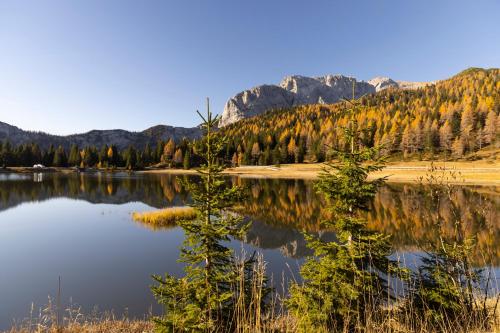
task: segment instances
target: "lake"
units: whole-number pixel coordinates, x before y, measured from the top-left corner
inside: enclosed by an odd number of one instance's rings
[[[132,220],[131,213],[135,211],[148,211],[163,207],[186,205],[190,199],[175,176],[152,174],[92,173],[52,174],[0,174],[0,330],[10,327],[14,319],[20,320],[28,316],[32,302],[36,311],[48,302],[48,296],[57,297],[58,278],[61,277],[61,298],[64,308],[71,303],[81,305],[84,311],[113,311],[118,315],[126,313],[133,318],[159,311],[148,287],[152,284],[151,274],[171,273],[177,275],[182,274],[182,266],[177,260],[184,233],[178,227],[155,230]],[[418,265],[418,259],[428,246],[438,240],[434,222],[439,209],[444,232],[453,232],[452,214],[460,214],[470,234],[477,234],[478,246],[473,255],[475,265],[493,267],[496,274],[500,265],[500,189],[496,187],[460,187],[452,203],[444,199],[439,208],[425,196],[417,185],[403,184],[390,184],[380,189],[367,216],[371,228],[391,234],[396,253],[411,267]],[[245,187],[248,193],[244,202],[234,210],[253,223],[243,240],[233,240],[230,245],[239,253],[243,250],[248,253],[261,252],[268,263],[268,273],[280,286],[282,279],[297,278],[298,268],[309,252],[301,231],[314,233],[325,239],[335,239],[334,232],[320,229],[320,221],[327,216],[324,200],[316,194],[310,181],[298,180],[230,178],[232,182]]]

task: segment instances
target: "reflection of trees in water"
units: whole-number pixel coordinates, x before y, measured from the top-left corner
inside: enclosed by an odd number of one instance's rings
[[[388,234],[392,235],[395,247],[399,249],[424,248],[437,242],[437,235],[433,226],[438,216],[437,208],[444,219],[443,226],[445,232],[451,235],[454,230],[452,215],[452,205],[447,198],[443,198],[440,209],[424,195],[416,185],[389,185],[382,188],[376,196],[371,209],[367,217],[371,228],[383,231]],[[296,180],[287,182],[279,181],[258,181],[250,182],[252,190],[252,196],[241,210],[268,223],[286,225],[311,231],[320,231],[320,219],[328,213],[323,210],[324,202],[312,189],[311,184]],[[495,188],[483,188],[461,187],[452,200],[459,209],[459,213],[469,235],[477,235],[478,245],[475,259],[477,263],[489,263],[498,264],[500,260],[500,248],[496,245],[500,239],[499,213],[500,209],[500,192]],[[293,199],[287,194],[294,193]],[[258,193],[255,188],[261,189]]]
[[[457,190],[452,199],[454,206],[444,194],[441,199],[441,203],[439,207],[426,196],[421,195],[417,186],[401,185],[399,186],[387,186],[380,190],[373,204],[373,208],[368,215],[370,226],[375,229],[383,230],[387,233],[392,235],[394,243],[399,248],[417,247],[430,248],[438,243],[437,235],[433,226],[440,215],[442,219],[442,229],[446,235],[452,236],[455,228],[452,209],[458,207],[457,213],[461,218],[468,236],[476,235],[478,242],[477,252],[474,254],[476,263],[489,263],[498,264],[500,260],[500,249],[496,245],[500,239],[500,225],[498,224],[500,208],[500,193],[494,188],[481,188],[463,187]]]
[[[104,173],[88,174],[75,174],[66,175],[58,174],[45,174],[42,182],[34,182],[32,177],[1,181],[0,192],[0,211],[27,201],[40,201],[55,197],[66,197],[84,200],[94,203],[105,203],[116,204],[139,201],[157,208],[184,204],[189,198],[176,178],[187,176],[162,175],[108,174]],[[321,232],[320,222],[325,213],[323,199],[315,193],[311,182],[300,180],[232,178],[233,182],[248,188],[248,197],[237,210],[256,222],[249,232],[245,241],[265,248],[279,248],[287,255],[299,257],[307,254],[300,231]],[[392,235],[395,246],[400,249],[419,247],[435,242],[437,236],[431,227],[438,214],[436,206],[420,194],[416,185],[390,185],[381,189],[374,200],[372,209],[367,215],[370,227]],[[484,262],[479,255],[484,255],[487,262],[500,263],[500,249],[497,245],[500,240],[500,226],[498,222],[500,209],[500,191],[494,187],[462,187],[453,198],[457,206],[470,234],[477,233],[479,247],[475,258],[479,262]],[[448,232],[452,233],[451,204],[443,198],[440,214],[444,217],[443,228]]]
[[[0,188],[0,211],[17,205],[23,202],[34,201],[41,201],[56,197],[64,197],[85,200],[92,203],[99,203],[120,204],[134,201],[143,202],[154,207],[162,207],[182,204],[188,197],[186,193],[182,191],[174,176],[169,175],[153,176],[142,176],[99,173],[91,174],[46,174],[42,182],[34,182],[29,177],[10,181],[2,181]]]
[[[310,231],[320,231],[319,222],[322,216],[322,209],[324,201],[315,192],[310,183],[301,180],[259,179],[243,179],[239,181],[241,185],[251,189],[248,198],[238,210],[259,220],[265,221],[268,224],[293,227],[293,228]]]
[[[393,236],[393,241],[396,248],[400,249],[425,248],[431,244],[436,244],[437,238],[433,225],[437,219],[438,213],[436,205],[420,192],[419,186],[413,185],[387,185],[380,190],[372,204],[372,208],[367,217],[371,228],[381,230]],[[238,210],[268,224],[306,230],[310,232],[316,232],[320,230],[320,220],[328,214],[324,209],[324,200],[315,193],[310,182],[299,180],[258,180],[244,179],[238,181],[250,188],[251,192],[247,201]],[[479,244],[475,259],[478,264],[486,262],[496,264],[500,263],[500,248],[494,245],[500,241],[500,225],[498,224],[500,208],[500,193],[496,187],[461,187],[453,199],[469,235],[476,234]],[[440,209],[441,216],[444,217],[443,228],[449,234],[453,233],[452,204],[444,197]]]

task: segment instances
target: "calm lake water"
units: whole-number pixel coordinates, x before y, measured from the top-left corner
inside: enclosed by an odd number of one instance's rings
[[[118,174],[50,174],[26,175],[0,174],[0,330],[10,327],[14,319],[20,320],[28,316],[32,302],[37,310],[48,302],[48,296],[56,297],[59,275],[62,280],[62,302],[64,307],[72,302],[81,306],[86,313],[96,307],[101,311],[113,310],[118,315],[126,313],[133,317],[140,317],[151,311],[158,311],[149,289],[152,274],[167,272],[178,275],[182,273],[182,266],[177,260],[184,233],[180,228],[153,230],[132,220],[131,213],[164,207],[185,205],[190,199],[173,175]],[[247,235],[241,240],[235,240],[230,244],[238,253],[243,249],[248,253],[260,250],[268,263],[268,272],[280,286],[282,278],[294,278],[304,257],[310,253],[301,234],[302,230],[317,234],[324,238],[334,239],[334,233],[319,228],[319,222],[326,214],[323,200],[315,193],[311,182],[299,180],[255,179],[230,178],[233,182],[243,186],[248,190],[247,200],[235,210],[253,222]],[[403,256],[408,266],[416,266],[419,256],[428,245],[436,241],[438,236],[433,226],[433,220],[440,209],[445,232],[453,232],[452,213],[452,202],[444,201],[439,209],[427,199],[415,185],[388,185],[380,190],[367,217],[372,228],[391,234],[398,255]],[[469,232],[478,234],[478,248],[474,255],[475,265],[480,266],[491,265],[496,273],[500,264],[500,189],[493,187],[461,187],[454,199],[454,203]]]

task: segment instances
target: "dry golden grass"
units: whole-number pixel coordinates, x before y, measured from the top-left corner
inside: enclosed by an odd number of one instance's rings
[[[155,211],[147,212],[134,212],[131,217],[137,222],[139,222],[144,225],[155,230],[157,229],[168,228],[176,226],[179,221],[186,220],[190,220],[195,218],[197,214],[194,208],[185,206],[187,207],[171,207]]]
[[[300,327],[300,318],[296,317],[286,309],[284,296],[279,293],[271,293],[270,298],[265,298],[264,288],[266,279],[266,265],[261,254],[256,255],[254,264],[250,267],[252,274],[248,294],[236,291],[246,288],[244,282],[248,277],[248,268],[244,261],[250,257],[243,251],[241,255],[235,262],[235,270],[238,274],[238,282],[232,286],[238,295],[234,312],[230,314],[233,318],[234,327],[230,330],[220,327],[216,332],[239,333],[267,333],[286,332],[290,333],[309,332],[333,332],[327,327]],[[79,306],[71,305],[66,309],[60,311],[49,296],[49,303],[39,311],[35,311],[33,306],[29,316],[9,329],[6,333],[114,333],[152,333],[156,331],[152,319],[153,315],[150,313],[141,319],[130,319],[126,316],[118,318],[112,312],[84,314]],[[420,312],[404,301],[397,302],[380,310],[366,311],[362,313],[364,325],[356,327],[355,331],[340,327],[334,332],[345,333],[359,332],[370,333],[418,333],[431,332],[454,333],[478,333],[495,332],[500,333],[500,318],[497,309],[500,296],[486,298],[478,298],[479,302],[484,302],[489,316],[483,318],[482,322],[474,324],[470,313],[464,312],[463,316],[464,322],[473,323],[458,327],[455,322],[448,322],[445,318],[438,328],[430,322],[426,316],[422,316]],[[264,298],[269,307],[262,308]],[[288,283],[283,279],[282,284]]]
[[[108,333],[154,333],[154,323],[149,319],[150,315],[145,316],[143,319],[131,319],[126,316],[118,317],[111,311],[100,313],[94,310],[89,314],[83,313],[81,307],[75,304],[71,304],[66,308],[59,310],[53,299],[50,296],[46,305],[37,310],[33,303],[29,315],[21,321],[15,321],[15,324],[8,330],[4,333]]]
[[[143,320],[105,320],[101,322],[78,323],[70,324],[64,328],[50,327],[46,328],[36,326],[31,329],[27,327],[21,328],[13,328],[6,332],[11,333],[58,333],[62,332],[67,333],[150,333],[154,332],[154,325],[151,321]]]
[[[62,324],[57,326],[55,308],[52,309],[44,316],[30,320],[26,320],[21,324],[13,327],[4,333],[141,333],[152,333],[156,331],[154,323],[147,319],[117,319],[112,315],[108,314],[94,318],[90,318],[78,312],[76,316],[69,316],[65,313],[61,320]],[[464,327],[458,328],[452,323],[445,323],[438,329],[429,325],[424,318],[418,317],[411,309],[401,311],[397,306],[388,308],[384,314],[366,314],[366,325],[354,332],[379,333],[391,332],[396,333],[418,333],[431,332],[454,333],[500,333],[500,328],[499,318],[490,318],[484,328]],[[298,327],[297,318],[285,311],[271,312],[261,318],[259,314],[261,309],[255,308],[245,309],[241,308],[235,313],[236,327],[232,332],[253,333],[287,332],[291,333],[306,332],[331,332],[327,327],[315,327],[310,329]],[[259,302],[253,302],[254,297],[260,300],[262,280],[256,279],[252,289],[252,303],[258,306]],[[278,308],[280,300],[271,300],[273,307]],[[340,328],[335,332],[344,333],[352,332],[347,329]],[[493,307],[497,300],[492,298],[487,301]],[[221,328],[220,332],[230,332]],[[470,315],[464,312],[464,316]]]
[[[225,174],[251,178],[288,178],[315,179],[324,166],[323,163],[284,164],[280,166],[244,166],[233,168],[229,168],[224,171]],[[453,170],[460,173],[458,178],[460,183],[472,185],[500,185],[500,162],[488,160],[482,160],[478,161],[472,161],[434,162],[435,167],[444,167],[448,170]],[[399,183],[412,183],[417,182],[420,177],[425,177],[431,165],[431,161],[410,161],[406,162],[394,162],[388,163],[386,168],[381,171],[372,173],[371,178],[387,176],[388,182]],[[167,169],[165,170],[154,170],[145,172],[152,173],[189,174],[196,174],[195,170]]]

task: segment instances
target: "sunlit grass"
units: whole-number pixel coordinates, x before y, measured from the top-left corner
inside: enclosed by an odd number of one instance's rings
[[[235,311],[227,314],[232,317],[234,326],[230,329],[225,327],[219,327],[213,331],[224,333],[274,333],[278,332],[299,333],[305,332],[372,333],[422,333],[431,332],[454,333],[500,333],[500,319],[498,311],[500,296],[496,293],[485,299],[483,295],[477,295],[476,301],[484,304],[489,316],[482,318],[483,322],[477,322],[473,314],[464,310],[462,319],[466,324],[457,325],[455,321],[445,318],[436,327],[429,316],[423,316],[422,312],[403,299],[394,301],[380,309],[367,309],[360,314],[361,318],[346,318],[355,321],[361,319],[353,330],[348,327],[338,327],[335,331],[330,327],[299,325],[300,319],[286,309],[286,298],[279,290],[285,290],[291,281],[283,277],[275,281],[273,276],[266,280],[267,265],[261,253],[251,255],[253,263],[249,265],[245,264],[251,257],[243,251],[235,259],[234,268],[237,277],[231,287],[234,291],[248,288],[248,293],[237,293]],[[15,322],[7,333],[150,333],[158,332],[153,323],[154,314],[150,312],[139,318],[129,318],[126,314],[117,317],[113,311],[109,312],[92,311],[86,314],[81,307],[72,303],[61,308],[49,296],[48,303],[38,310],[32,303],[31,310],[23,320]],[[275,286],[275,291],[267,295],[264,288]],[[399,294],[402,290],[390,290]],[[307,311],[299,315],[308,316]],[[175,210],[188,207],[174,207]]]
[[[136,221],[154,230],[168,228],[176,226],[179,221],[186,220],[191,220],[195,218],[197,214],[194,208],[185,206],[187,207],[171,207],[159,210],[147,212],[134,212],[131,217]]]
[[[118,317],[112,312],[85,314],[79,306],[71,304],[60,312],[50,297],[49,303],[40,309],[36,309],[33,305],[29,316],[23,320],[14,324],[6,333],[149,333],[156,332],[151,313],[147,314],[142,318],[133,319],[126,316]],[[262,313],[261,304],[265,272],[265,264],[260,256],[252,267],[253,275],[250,283],[251,289],[248,300],[241,298],[242,293],[237,300],[237,311],[233,314],[236,328],[231,330],[220,328],[218,332],[247,332],[264,333],[287,332],[291,333],[310,332],[332,332],[328,327],[297,327],[298,319],[285,310],[284,299],[278,295],[274,294],[269,301],[270,307],[268,312]],[[371,311],[364,312],[366,323],[364,327],[359,327],[353,332],[380,333],[417,333],[432,332],[455,333],[500,333],[500,327],[498,314],[494,313],[494,317],[485,318],[488,322],[484,324],[484,328],[464,327],[456,327],[453,322],[444,318],[438,330],[428,322],[428,318],[422,316],[410,307],[406,307],[402,304],[395,304],[384,309],[382,313]],[[489,298],[485,302],[490,309],[497,307],[498,298]],[[243,283],[245,273],[240,261],[238,272],[239,283]],[[351,333],[354,331],[340,327],[334,332],[345,333]],[[470,313],[464,312],[464,317],[471,317]],[[245,306],[246,300],[251,307]],[[239,285],[233,287],[238,289]]]

